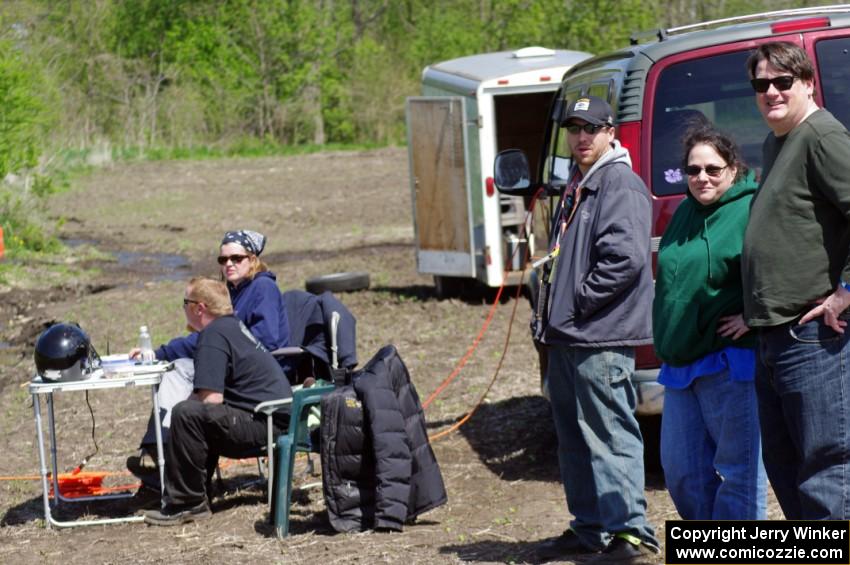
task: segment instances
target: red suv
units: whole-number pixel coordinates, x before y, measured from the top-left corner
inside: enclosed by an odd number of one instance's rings
[[[742,149],[747,165],[758,173],[761,166],[761,145],[769,131],[757,108],[744,62],[759,43],[780,40],[794,43],[805,49],[816,65],[815,100],[850,129],[850,5],[821,8],[809,8],[766,13],[651,32],[641,36],[650,40],[641,44],[636,36],[629,47],[585,60],[568,70],[552,103],[538,171],[523,171],[519,152],[502,152],[496,160],[497,182],[507,194],[526,194],[540,184],[562,186],[570,158],[562,116],[569,102],[588,93],[608,100],[614,110],[618,139],[629,150],[634,170],[642,177],[650,191],[653,204],[652,243],[654,263],[662,233],[687,189],[681,165],[682,151],[680,140],[689,119],[700,113],[735,138]],[[637,369],[634,380],[639,400],[637,415],[660,414],[663,404],[662,387],[655,382],[659,365],[651,347],[641,347],[637,353]]]

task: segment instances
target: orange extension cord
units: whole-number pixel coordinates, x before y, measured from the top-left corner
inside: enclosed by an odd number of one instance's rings
[[[429,441],[435,441],[444,437],[457,430],[469,420],[485,400],[496,381],[501,369],[508,350],[513,325],[523,285],[518,285],[513,306],[503,349],[494,373],[488,385],[478,400],[468,412],[457,422],[448,428],[430,436]],[[424,410],[453,382],[479,345],[493,318],[507,279],[508,271],[505,270],[502,281],[486,318],[478,334],[464,356],[460,360],[453,371],[449,375],[425,401],[422,405]],[[542,191],[542,188],[535,193],[523,224],[523,233],[527,242],[529,220],[532,215],[537,201]],[[529,248],[526,244],[525,255],[520,280],[524,279],[529,256]],[[520,250],[518,245],[513,251],[514,255]]]
[[[499,361],[492,377],[488,385],[476,403],[460,420],[445,430],[429,436],[429,441],[435,441],[444,437],[458,429],[468,421],[483,403],[496,381],[501,369],[508,350],[513,325],[522,287],[519,285],[512,310],[504,345]],[[480,339],[477,340],[469,350],[474,351]],[[436,396],[437,392],[428,397],[430,401]],[[462,365],[459,365],[454,374],[456,375]],[[491,315],[485,323],[489,326]],[[444,386],[437,391],[439,391],[446,387]],[[479,333],[479,339],[483,333]],[[501,293],[502,287],[498,292]],[[523,269],[523,277],[525,270]]]

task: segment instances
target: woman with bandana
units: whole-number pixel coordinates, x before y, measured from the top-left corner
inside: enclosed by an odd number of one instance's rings
[[[289,326],[281,294],[276,282],[276,277],[259,257],[265,247],[266,237],[257,232],[248,230],[226,232],[220,244],[220,252],[217,260],[221,268],[221,276],[228,288],[235,315],[269,352],[289,345]],[[192,333],[171,340],[154,351],[157,360],[174,361],[174,369],[164,374],[158,393],[162,426],[163,441],[167,443],[172,409],[179,402],[189,397],[193,390],[194,376],[194,364],[193,360],[198,334]],[[155,425],[152,415],[138,453],[128,458],[127,468],[145,482],[158,480],[158,475],[152,455],[155,451]],[[285,372],[289,375],[290,369],[286,361],[279,360]],[[189,301],[184,301],[184,308],[196,307]],[[131,358],[139,354],[138,348],[130,351]]]
[[[221,267],[221,276],[227,285],[236,315],[267,350],[271,351],[289,345],[289,327],[280,291],[276,283],[276,277],[259,258],[265,246],[266,238],[261,234],[248,230],[228,231],[222,240],[217,261]],[[193,333],[187,336],[175,338],[155,351],[157,359],[172,361],[182,358],[192,359],[198,334]]]

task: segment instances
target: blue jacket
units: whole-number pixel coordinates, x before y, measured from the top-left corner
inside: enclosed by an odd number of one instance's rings
[[[351,371],[358,363],[356,348],[356,320],[347,307],[338,300],[331,292],[327,291],[318,296],[302,290],[289,290],[281,294],[290,320],[290,346],[299,346],[329,367],[331,366],[330,320],[333,312],[340,313],[340,319],[337,331],[338,367]]]
[[[276,276],[270,272],[259,272],[252,280],[243,282],[239,287],[235,288],[228,284],[235,315],[251,332],[264,347],[269,351],[290,345],[290,331],[281,293],[276,284]],[[192,333],[186,336],[175,338],[158,348],[155,352],[157,359],[172,361],[179,358],[193,358],[198,338],[198,333]],[[284,366],[288,362],[280,361]]]
[[[635,346],[652,343],[651,312],[653,297],[650,239],[651,205],[648,191],[641,179],[632,170],[628,153],[615,139],[612,149],[598,160],[580,182],[582,189],[581,199],[571,224],[561,238],[559,254],[555,261],[552,285],[547,305],[548,323],[543,330],[542,342],[577,347],[599,347]],[[560,234],[557,222],[552,232],[551,248]]]

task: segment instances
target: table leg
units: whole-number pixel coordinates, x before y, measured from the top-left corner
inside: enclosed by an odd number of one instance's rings
[[[55,420],[54,397],[52,392],[47,395],[48,415],[48,420],[50,444],[52,475],[52,479],[54,495],[53,498],[54,504],[57,508],[62,498],[59,486],[58,461],[58,451],[56,439]]]
[[[158,386],[151,386],[152,395],[154,420],[157,451],[157,460],[160,480],[161,500],[161,506],[164,506],[164,464],[165,466],[161,421],[159,416],[160,412],[158,396]]]
[[[52,521],[49,497],[48,472],[45,457],[45,449],[44,445],[42,419],[40,401],[38,394],[33,394],[33,407],[36,425],[38,449],[39,451],[40,473],[43,492],[43,498],[45,521],[46,527],[50,528]]]

